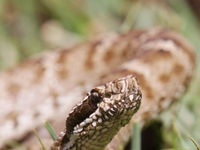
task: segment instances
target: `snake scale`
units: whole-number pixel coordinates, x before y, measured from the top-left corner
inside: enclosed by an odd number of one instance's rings
[[[65,120],[67,115],[66,125],[66,129],[54,144],[49,144],[49,148],[67,150],[69,149],[86,150],[116,150],[123,147],[128,141],[131,135],[133,122],[138,121],[143,125],[152,119],[158,116],[161,111],[168,108],[170,104],[182,96],[184,92],[187,88],[193,74],[195,65],[195,54],[191,45],[181,36],[174,32],[164,29],[156,29],[147,30],[134,30],[124,34],[109,34],[97,37],[90,41],[65,49],[50,51],[38,56],[28,59],[16,66],[1,72],[0,75],[0,147],[4,145],[6,141],[13,139],[18,140],[22,139],[36,127],[42,131],[42,125],[45,120],[51,121],[58,132],[65,126],[64,122],[59,129],[59,120]],[[27,147],[30,149],[38,149],[35,139],[31,139]],[[85,93],[87,91],[91,92]]]

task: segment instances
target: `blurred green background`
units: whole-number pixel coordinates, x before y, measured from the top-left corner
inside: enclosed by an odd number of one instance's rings
[[[71,46],[76,43],[92,37],[98,34],[101,34],[109,32],[126,32],[132,29],[139,28],[162,27],[173,29],[182,34],[193,44],[197,52],[197,57],[199,59],[200,40],[200,22],[198,19],[196,12],[200,11],[200,0],[115,0],[37,0],[0,0],[0,70],[10,67],[30,56],[42,51],[49,49],[53,49]],[[192,137],[200,145],[200,81],[199,60],[198,59],[196,73],[190,88],[183,98],[166,112],[161,115],[161,119],[163,123],[162,133],[161,134],[164,142],[161,146],[161,149],[166,150],[174,149],[179,150],[189,150],[196,149],[192,141],[187,137]],[[192,4],[197,7],[197,11],[188,4]]]

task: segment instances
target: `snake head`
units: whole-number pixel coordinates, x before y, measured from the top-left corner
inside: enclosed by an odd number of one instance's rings
[[[131,75],[118,79],[101,86],[92,89],[82,101],[82,102],[74,107],[70,113],[66,121],[66,130],[65,134],[61,140],[60,149],[63,150],[69,150],[73,149],[80,150],[98,150],[102,149],[111,141],[114,136],[119,130],[119,129],[125,125],[129,122],[133,115],[139,108],[141,101],[142,96],[139,87],[138,83],[135,77]]]

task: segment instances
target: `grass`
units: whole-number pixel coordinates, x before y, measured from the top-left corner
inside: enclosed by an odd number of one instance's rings
[[[57,137],[56,133],[55,132],[49,122],[45,121],[44,125],[51,137],[53,141],[56,141]],[[46,150],[46,148],[43,142],[42,141],[42,140],[39,135],[37,131],[35,130],[37,129],[32,130],[34,131],[34,133],[36,136],[42,148],[42,150]]]
[[[134,123],[133,128],[132,139],[131,146],[131,150],[141,150],[141,133],[140,124],[138,123]]]
[[[195,146],[197,150],[200,150],[200,147],[197,143],[192,137],[188,137],[192,142]]]
[[[45,127],[54,141],[57,139],[57,136],[55,132],[50,124],[49,122],[48,124],[47,120],[44,124]]]
[[[41,144],[42,150],[46,150],[45,146],[42,141],[37,131],[35,130],[37,129],[32,130],[34,131],[34,133],[36,136],[40,144]]]
[[[131,143],[131,150],[141,150],[141,129],[140,124],[136,122],[136,123],[133,124],[132,140]],[[48,132],[51,136],[51,137],[54,142],[57,138],[57,136],[55,132],[49,122],[46,121],[44,125]],[[183,138],[180,132],[175,123],[173,123],[173,126],[174,132],[177,134],[173,137],[177,137],[178,140],[180,140],[180,142],[184,142]],[[46,150],[45,145],[43,143],[36,130],[34,130],[34,132],[37,138],[41,145],[42,149],[42,150]],[[193,143],[197,150],[200,150],[200,146],[197,143],[192,137],[188,136],[186,137]],[[161,150],[187,150],[185,149],[181,149],[180,147],[180,149],[176,147],[172,148],[168,148],[164,149]]]

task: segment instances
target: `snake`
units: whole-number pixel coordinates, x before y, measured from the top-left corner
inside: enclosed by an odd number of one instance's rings
[[[124,147],[129,140],[133,129],[133,122],[139,122],[143,126],[153,119],[158,117],[161,111],[168,109],[170,105],[180,98],[186,91],[194,73],[195,67],[195,53],[193,48],[189,42],[182,36],[175,32],[167,29],[154,28],[147,30],[133,30],[126,33],[110,33],[98,36],[86,42],[74,45],[70,48],[44,52],[43,54],[37,55],[22,62],[16,66],[3,71],[0,74],[0,147],[5,147],[6,142],[10,140],[15,140],[22,141],[30,150],[39,149],[38,145],[36,140],[30,136],[27,141],[25,137],[31,134],[33,128],[37,128],[42,137],[44,132],[43,122],[48,119],[59,133],[64,128],[57,140],[53,143],[45,133],[43,138],[48,142],[48,149],[57,150],[117,150]]]

